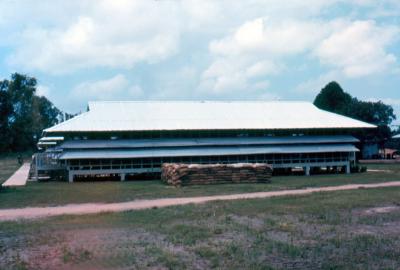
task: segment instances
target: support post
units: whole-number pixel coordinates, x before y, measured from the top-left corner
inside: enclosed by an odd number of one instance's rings
[[[125,173],[121,173],[120,176],[120,181],[125,181],[125,178],[126,174]]]
[[[39,178],[38,173],[38,155],[40,154],[35,154],[34,158],[35,160],[35,177],[37,182],[39,180],[38,176]]]
[[[306,176],[310,176],[310,166],[305,166],[307,167],[304,167],[305,174]]]
[[[350,174],[351,170],[350,172],[350,162],[348,162],[345,167],[346,167],[346,174]]]
[[[74,179],[74,173],[70,170],[68,170],[68,179],[70,183],[72,183]]]

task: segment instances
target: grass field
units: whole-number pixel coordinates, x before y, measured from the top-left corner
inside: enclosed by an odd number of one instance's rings
[[[306,196],[220,202],[215,202],[202,205],[190,205],[121,213],[80,216],[67,216],[28,222],[0,222],[0,269],[207,269],[211,268],[224,269],[400,269],[400,188],[376,189],[322,193]]]
[[[16,208],[30,206],[52,206],[73,203],[100,202],[118,202],[150,198],[182,197],[227,194],[302,188],[309,187],[340,185],[354,183],[375,183],[379,182],[400,180],[400,167],[397,163],[387,165],[368,165],[368,167],[377,170],[384,170],[379,172],[373,172],[345,175],[346,174],[303,176],[285,176],[273,177],[272,183],[264,184],[232,184],[220,185],[192,186],[180,188],[171,187],[163,184],[159,180],[150,181],[102,182],[77,182],[73,183],[63,182],[28,182],[27,186],[18,188],[9,188],[0,190],[0,208]],[[4,175],[11,175],[13,170],[17,169],[16,160],[6,159],[5,162],[0,162],[5,169]],[[9,163],[11,167],[6,167]]]

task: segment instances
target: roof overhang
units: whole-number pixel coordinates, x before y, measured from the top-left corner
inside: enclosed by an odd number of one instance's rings
[[[290,146],[239,146],[217,147],[190,147],[168,148],[155,148],[145,149],[123,150],[88,150],[68,151],[63,153],[60,158],[62,160],[85,159],[113,159],[136,158],[149,158],[172,157],[210,156],[248,155],[255,154],[290,154],[297,153],[301,154],[306,153],[318,153],[355,152],[359,151],[353,144],[337,144],[336,145]]]
[[[117,149],[142,148],[157,147],[167,147],[214,146],[229,146],[262,145],[279,145],[302,144],[317,144],[340,143],[356,143],[360,141],[353,136],[345,135],[338,135],[334,136],[291,136],[275,137],[271,136],[259,137],[227,137],[205,138],[157,138],[153,139],[109,140],[72,140],[61,143],[60,148],[65,149],[108,149],[112,148]]]
[[[64,137],[62,136],[50,136],[48,137],[43,137],[39,139],[40,142],[53,141],[63,141],[64,139]]]
[[[52,146],[57,145],[57,142],[38,142],[38,144],[36,145],[41,146]]]

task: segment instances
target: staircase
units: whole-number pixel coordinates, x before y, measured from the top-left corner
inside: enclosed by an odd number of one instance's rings
[[[58,161],[60,154],[59,152],[45,152],[41,153],[37,153],[33,155],[28,176],[28,181],[32,181],[49,180],[51,179],[51,172],[58,170],[63,170],[64,166],[60,165]]]

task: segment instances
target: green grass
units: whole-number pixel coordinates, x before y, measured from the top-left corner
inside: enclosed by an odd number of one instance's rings
[[[116,268],[137,269],[149,268],[162,269],[372,269],[400,269],[400,188],[382,188],[313,194],[314,195],[262,199],[231,201],[222,201],[198,205],[189,205],[119,213],[114,213],[80,216],[64,216],[33,221],[9,222],[0,223],[0,269],[37,269],[44,268],[53,269],[64,268],[82,269],[90,268],[112,269]],[[378,206],[395,206],[394,210],[388,213],[367,213],[370,209]]]
[[[400,180],[400,165],[396,164],[390,164],[386,165],[368,165],[369,168],[384,170],[390,170],[390,172],[377,172],[353,174],[349,175],[341,174],[305,176],[280,176],[272,178],[272,183],[264,184],[232,184],[197,186],[192,186],[177,188],[162,184],[159,180],[151,181],[99,182],[77,182],[73,183],[63,182],[28,182],[26,187],[14,188],[0,189],[0,208],[15,208],[31,206],[50,206],[74,203],[101,202],[120,202],[140,199],[174,197],[183,197],[239,193],[277,190],[339,185],[355,183],[373,183]],[[12,164],[12,160],[6,160],[6,162],[0,162],[0,164]],[[13,173],[9,170],[9,174]]]

